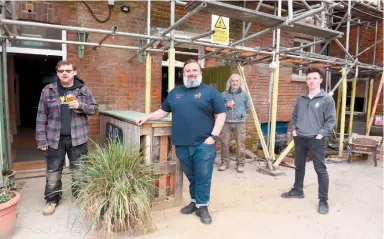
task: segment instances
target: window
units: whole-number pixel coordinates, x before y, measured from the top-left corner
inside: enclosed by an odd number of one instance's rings
[[[366,113],[367,105],[368,92],[369,84],[369,80],[361,79],[360,78],[357,82],[356,86],[355,103],[354,111],[354,115],[364,114]],[[347,92],[346,113],[350,115],[350,106],[352,91],[352,80],[348,80],[347,83]]]
[[[306,79],[306,78],[305,74],[304,74],[301,66],[296,66],[292,67],[292,80],[299,81],[305,81]],[[296,38],[294,40],[294,47],[297,47],[305,45],[312,42],[311,40],[308,40]],[[314,51],[314,46],[310,46],[308,47],[302,48],[301,51],[304,52],[313,53]]]

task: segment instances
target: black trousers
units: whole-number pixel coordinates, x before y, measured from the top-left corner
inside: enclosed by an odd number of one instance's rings
[[[325,162],[325,157],[324,140],[317,139],[314,137],[294,136],[295,148],[295,167],[296,165],[295,174],[295,179],[294,188],[301,190],[303,190],[303,185],[305,173],[306,159],[307,153],[310,152],[313,160],[314,167],[318,177],[318,182],[319,186],[318,191],[318,195],[319,199],[328,199],[329,182],[329,178]]]
[[[44,153],[47,164],[46,183],[44,195],[47,202],[53,202],[57,203],[60,201],[62,193],[62,174],[63,168],[65,161],[65,156],[67,153],[70,163],[70,168],[72,176],[72,194],[77,197],[78,187],[78,183],[82,178],[83,174],[82,173],[83,161],[81,156],[87,154],[88,150],[88,146],[87,143],[77,146],[72,146],[71,137],[69,136],[61,136],[59,141],[59,145],[58,149],[56,149],[49,147],[47,151]]]

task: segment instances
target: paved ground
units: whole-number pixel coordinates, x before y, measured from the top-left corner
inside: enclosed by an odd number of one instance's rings
[[[290,188],[293,181],[294,171],[290,168],[281,168],[287,175],[276,177],[267,176],[256,172],[257,162],[247,164],[245,174],[237,174],[233,168],[224,172],[214,172],[210,210],[213,218],[213,225],[202,225],[196,215],[183,215],[179,213],[180,207],[153,212],[154,220],[157,228],[156,232],[137,238],[146,239],[157,239],[218,238],[222,239],[257,238],[279,239],[284,238],[304,239],[308,238],[331,239],[383,239],[383,162],[379,161],[378,167],[374,167],[372,161],[356,161],[351,164],[346,163],[338,164],[328,164],[330,176],[330,213],[326,215],[317,214],[317,179],[312,163],[307,163],[307,173],[305,181],[305,199],[283,199],[279,197],[280,193]],[[13,239],[84,238],[90,226],[78,213],[69,192],[65,192],[65,197],[54,215],[46,217],[40,212],[44,205],[42,197],[45,178],[24,179],[25,184],[22,190],[22,199],[17,220],[17,226]],[[184,183],[184,202],[188,204],[188,183]],[[96,232],[90,232],[86,238],[97,238]],[[113,238],[133,238],[126,235],[120,235]],[[69,185],[69,178],[67,174],[65,185]]]

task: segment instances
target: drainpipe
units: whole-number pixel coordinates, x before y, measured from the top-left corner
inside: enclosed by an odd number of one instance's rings
[[[10,120],[9,111],[8,85],[7,64],[6,42],[6,39],[2,39],[2,53],[3,81],[4,106],[5,112],[5,132],[6,138],[5,137],[6,150],[6,157],[5,164],[7,168],[7,169],[11,169],[12,164],[11,149],[11,143],[12,137],[10,129],[10,123],[9,118]],[[2,7],[2,15],[5,16],[6,11],[5,7]],[[2,1],[3,6],[5,2],[4,0],[3,0]]]

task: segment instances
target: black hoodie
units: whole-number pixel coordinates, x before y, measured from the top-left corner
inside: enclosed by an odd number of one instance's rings
[[[69,109],[68,104],[63,104],[66,100],[65,96],[70,92],[68,91],[73,91],[73,95],[75,90],[75,89],[80,88],[84,86],[84,82],[80,79],[75,76],[73,86],[69,87],[63,87],[59,79],[57,79],[58,90],[61,101],[62,102],[61,107],[61,124],[60,135],[65,136],[71,136],[71,127],[72,115],[72,111],[73,110]]]

